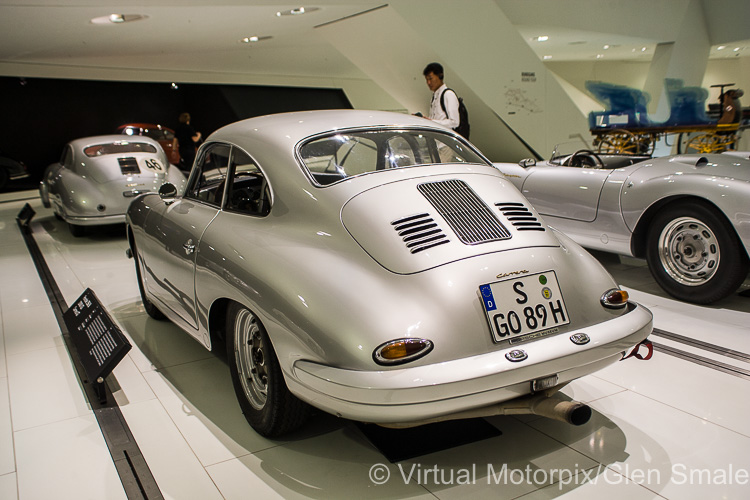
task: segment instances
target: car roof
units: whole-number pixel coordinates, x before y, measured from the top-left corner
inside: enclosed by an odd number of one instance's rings
[[[136,122],[132,123],[127,123],[119,126],[116,130],[121,130],[127,127],[133,127],[149,129],[161,129],[170,131],[175,132],[170,128],[161,124],[149,123]]]
[[[80,150],[88,146],[108,143],[123,142],[140,142],[152,144],[158,147],[158,142],[146,136],[129,136],[121,134],[111,134],[109,135],[105,135],[85,137],[72,140],[69,144],[75,149]],[[130,137],[134,137],[131,140]]]
[[[402,113],[379,111],[335,109],[329,110],[283,113],[252,118],[233,123],[221,128],[210,135],[207,141],[254,139],[280,146],[294,146],[300,141],[313,135],[340,130],[363,127],[392,127],[427,128],[445,131],[451,130],[427,119]]]

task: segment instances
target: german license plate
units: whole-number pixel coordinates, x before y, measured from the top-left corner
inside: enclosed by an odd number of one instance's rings
[[[570,322],[570,320],[554,270],[531,275],[516,277],[492,283],[480,285],[479,289],[494,341],[498,342],[518,340],[528,340],[557,332],[557,328]]]

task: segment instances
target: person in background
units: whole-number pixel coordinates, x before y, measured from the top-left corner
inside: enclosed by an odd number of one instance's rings
[[[423,73],[427,86],[433,93],[430,108],[429,119],[455,130],[460,122],[458,97],[454,91],[448,88],[444,82],[444,73],[443,66],[438,63],[434,62],[429,64],[424,68]],[[441,102],[441,96],[445,93],[443,98],[445,107],[444,112]]]
[[[720,124],[727,124],[738,123],[741,121],[742,111],[741,105],[738,99],[743,96],[744,92],[740,89],[732,89],[725,92],[722,97],[722,112],[718,122]]]
[[[181,158],[181,169],[189,171],[192,167],[195,157],[197,148],[201,141],[202,135],[193,128],[190,123],[191,118],[190,114],[185,112],[179,116],[179,124],[174,131],[179,144],[179,150]]]

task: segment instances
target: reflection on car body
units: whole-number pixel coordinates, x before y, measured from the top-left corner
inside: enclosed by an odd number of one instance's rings
[[[209,348],[225,346],[237,396],[247,420],[259,433],[271,436],[290,431],[304,422],[310,405],[346,418],[392,426],[418,425],[434,420],[508,412],[531,412],[582,424],[591,412],[586,405],[548,397],[570,381],[613,363],[640,345],[651,331],[651,313],[629,300],[597,262],[570,239],[547,227],[520,193],[478,150],[452,131],[417,117],[391,113],[349,110],[282,114],[244,120],[218,130],[200,147],[184,196],[148,194],[136,198],[127,212],[128,236],[144,307],[152,317],[170,319]]]

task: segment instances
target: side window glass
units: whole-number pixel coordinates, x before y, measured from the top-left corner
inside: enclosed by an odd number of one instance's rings
[[[437,139],[435,143],[438,158],[440,163],[464,163],[467,161],[464,156],[465,153],[462,144],[449,136],[444,139],[446,140]]]
[[[191,183],[185,195],[188,198],[194,198],[216,206],[221,206],[229,162],[230,146],[221,144],[215,144],[203,150],[196,166],[196,170],[191,177]]]
[[[66,146],[63,151],[61,157],[60,161],[61,165],[65,168],[71,168],[73,162],[72,153],[72,149],[70,146]]]
[[[417,161],[416,155],[417,153],[411,146],[404,136],[399,135],[392,138],[387,141],[386,163],[386,168],[392,168],[405,167],[421,163],[421,161]]]
[[[270,210],[270,192],[265,177],[256,164],[246,153],[234,147],[233,151],[232,162],[234,169],[229,188],[227,202],[225,206],[226,210],[258,216],[266,216]]]

